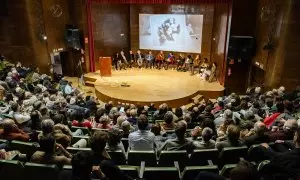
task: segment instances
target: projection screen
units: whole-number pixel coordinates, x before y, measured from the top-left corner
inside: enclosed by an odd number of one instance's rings
[[[203,22],[203,15],[172,14],[139,14],[139,41],[140,49],[162,50],[167,51],[189,52],[192,53],[201,53],[202,34]]]

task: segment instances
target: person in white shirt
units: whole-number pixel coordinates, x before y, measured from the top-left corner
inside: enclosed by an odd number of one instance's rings
[[[129,134],[128,139],[129,146],[130,150],[146,151],[153,150],[154,150],[154,145],[155,135],[151,132],[148,129],[148,121],[146,116],[145,115],[141,115],[138,119],[138,130]]]

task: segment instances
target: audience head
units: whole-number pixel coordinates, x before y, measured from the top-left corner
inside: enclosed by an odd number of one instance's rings
[[[101,154],[103,151],[105,147],[108,140],[108,136],[107,132],[101,131],[95,131],[92,135],[90,140],[91,148],[93,152]]]
[[[233,114],[231,110],[230,109],[226,109],[224,112],[224,119],[232,119]]]
[[[14,121],[15,120],[9,119],[5,119],[2,123],[3,128],[4,132],[5,133],[9,133],[13,131],[17,126]]]
[[[228,139],[231,143],[236,144],[238,142],[240,135],[240,128],[238,126],[234,125],[229,125],[227,129],[227,135]]]
[[[175,126],[175,133],[178,139],[184,139],[186,130],[187,129],[187,125],[185,121],[182,120],[178,122],[177,123]]]
[[[173,113],[171,111],[167,111],[164,116],[164,122],[167,124],[171,124],[173,121]]]
[[[41,124],[41,128],[44,134],[48,134],[53,132],[54,128],[54,121],[50,119],[47,119],[43,120]]]
[[[71,161],[72,167],[72,173],[75,178],[81,179],[85,179],[89,178],[92,171],[93,162],[92,158],[92,154],[90,152],[84,151],[80,151],[74,155],[73,156]]]
[[[241,160],[237,165],[237,166],[230,171],[230,180],[242,180],[240,179],[247,180],[259,180],[260,178],[259,174],[254,165],[251,164],[251,163],[244,160]]]
[[[284,124],[283,129],[285,132],[289,132],[293,133],[297,130],[298,126],[298,124],[296,120],[294,119],[291,119],[287,120]]]
[[[211,128],[207,127],[205,127],[202,131],[202,138],[204,142],[208,142],[212,137],[213,135],[213,130]]]
[[[122,122],[121,126],[121,130],[122,129],[124,133],[128,134],[130,132],[131,126],[130,122],[126,120],[127,121]]]
[[[140,115],[137,122],[138,126],[138,129],[141,130],[146,130],[148,126],[148,121],[147,116],[143,115]]]
[[[300,127],[298,127],[296,131],[293,139],[295,144],[297,148],[300,148]]]
[[[254,124],[254,129],[255,133],[259,135],[263,135],[267,130],[267,129],[266,125],[262,122],[259,121]]]
[[[158,124],[153,124],[151,128],[151,131],[155,136],[160,135],[161,130],[161,126]]]
[[[120,128],[123,122],[127,120],[127,117],[124,115],[122,115],[117,118],[117,122],[116,126]]]
[[[44,135],[40,136],[38,141],[40,146],[41,151],[46,152],[44,153],[49,153],[51,154],[55,152],[55,150],[56,142],[54,136],[51,134],[46,134],[48,135]]]
[[[101,116],[101,117],[99,121],[100,123],[106,125],[110,123],[110,119],[109,116],[105,115]]]
[[[120,143],[122,136],[122,131],[118,130],[120,129],[113,129],[115,128],[111,129],[108,132],[108,140],[107,144],[111,147],[115,147]]]

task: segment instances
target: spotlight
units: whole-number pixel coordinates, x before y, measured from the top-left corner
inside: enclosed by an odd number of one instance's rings
[[[47,36],[43,35],[43,40],[47,40]]]

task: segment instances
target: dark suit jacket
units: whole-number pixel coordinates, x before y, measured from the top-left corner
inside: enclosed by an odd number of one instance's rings
[[[136,52],[135,57],[135,59],[138,60],[139,56]],[[140,54],[142,59],[144,58],[144,55],[142,53]]]
[[[270,164],[269,162],[268,168],[271,172],[269,173],[279,173],[288,175],[292,177],[299,176],[300,174],[300,148],[297,148],[295,149],[285,153],[276,153],[274,157],[272,158]]]
[[[263,135],[259,136],[256,134],[249,137],[246,137],[244,141],[245,145],[247,145],[249,148],[251,145],[263,143],[267,143],[271,140],[270,139],[268,135]]]

